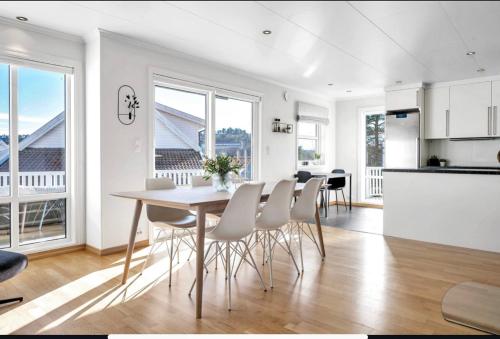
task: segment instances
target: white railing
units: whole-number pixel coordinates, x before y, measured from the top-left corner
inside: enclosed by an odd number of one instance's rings
[[[366,176],[365,174],[366,182],[366,193],[367,197],[383,197],[383,167],[366,167]]]
[[[55,189],[60,188],[64,188],[66,184],[66,179],[64,171],[56,171],[52,172],[19,172],[19,186],[23,188],[51,188]],[[10,184],[10,174],[7,172],[0,172],[0,188],[4,187],[8,187]]]
[[[203,175],[204,173],[202,169],[190,169],[186,170],[155,170],[155,177],[167,177],[173,180],[177,186],[191,185],[191,177],[194,175]]]

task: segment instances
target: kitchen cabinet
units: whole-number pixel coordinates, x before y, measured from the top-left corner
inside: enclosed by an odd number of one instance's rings
[[[386,92],[386,111],[393,111],[398,110],[413,109],[421,107],[422,98],[421,97],[421,92],[419,88],[411,88],[413,89],[392,90]]]
[[[500,136],[500,120],[499,116],[500,112],[499,113],[500,107],[500,81],[493,81],[492,84],[492,111],[490,120],[491,128],[491,135],[494,136]]]
[[[454,85],[450,87],[450,105],[449,128],[449,138],[456,138],[489,137],[491,118],[492,81],[486,81],[484,82],[472,83],[468,84]]]
[[[425,139],[443,139],[449,137],[450,92],[450,86],[443,87],[429,88],[425,90]]]

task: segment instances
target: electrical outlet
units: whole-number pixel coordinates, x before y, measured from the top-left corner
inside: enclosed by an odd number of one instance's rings
[[[136,233],[136,235],[141,235],[143,233],[141,229],[138,229]]]

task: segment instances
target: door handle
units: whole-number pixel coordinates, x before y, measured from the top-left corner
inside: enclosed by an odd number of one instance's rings
[[[491,124],[492,116],[491,118],[492,113],[491,106],[489,106],[488,109],[488,136],[492,135],[491,134]]]
[[[445,131],[447,138],[449,135],[449,114],[450,112],[448,108],[446,111],[446,123],[445,127],[446,131]]]

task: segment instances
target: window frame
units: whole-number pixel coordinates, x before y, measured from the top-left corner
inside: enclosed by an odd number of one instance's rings
[[[258,129],[259,125],[261,109],[262,94],[248,90],[211,81],[193,77],[162,69],[154,68],[150,68],[149,73],[150,77],[149,106],[149,129],[150,133],[149,142],[149,171],[150,175],[154,175],[155,169],[155,119],[154,115],[155,95],[155,86],[177,89],[182,89],[189,92],[207,93],[206,124],[206,155],[211,157],[215,156],[215,136],[216,96],[222,96],[237,100],[248,101],[252,103],[252,180],[257,180],[260,176],[260,155],[259,148],[260,142]]]
[[[307,168],[311,167],[325,165],[325,160],[323,155],[318,163],[314,163],[314,160],[299,160],[299,140],[303,139],[304,140],[312,140],[316,141],[316,146],[315,153],[321,154],[322,148],[322,141],[323,133],[322,128],[320,123],[312,121],[305,120],[303,121],[297,121],[296,132],[297,130],[296,137],[296,150],[297,168]],[[299,134],[299,124],[303,123],[315,124],[316,136],[308,136]],[[303,163],[307,161],[309,163],[306,165]]]
[[[9,195],[0,197],[0,204],[11,203],[10,246],[2,248],[5,250],[23,253],[34,253],[74,245],[83,241],[83,230],[76,227],[79,222],[81,215],[77,217],[75,212],[76,206],[83,207],[83,197],[80,190],[77,194],[81,201],[76,201],[75,185],[81,187],[81,175],[75,173],[75,158],[81,158],[81,146],[83,142],[81,134],[76,133],[76,125],[82,125],[82,119],[76,119],[75,111],[81,107],[81,100],[76,101],[75,82],[80,82],[80,63],[67,62],[72,66],[61,66],[56,63],[48,63],[0,56],[0,63],[9,65],[9,160],[10,190]],[[59,193],[19,194],[19,157],[18,122],[19,117],[18,110],[18,70],[21,66],[38,70],[62,73],[65,77],[65,165],[65,191]],[[19,213],[20,204],[34,202],[39,202],[58,199],[65,199],[65,237],[58,239],[49,239],[23,244],[19,243],[20,236]],[[80,94],[80,85],[78,89]]]

